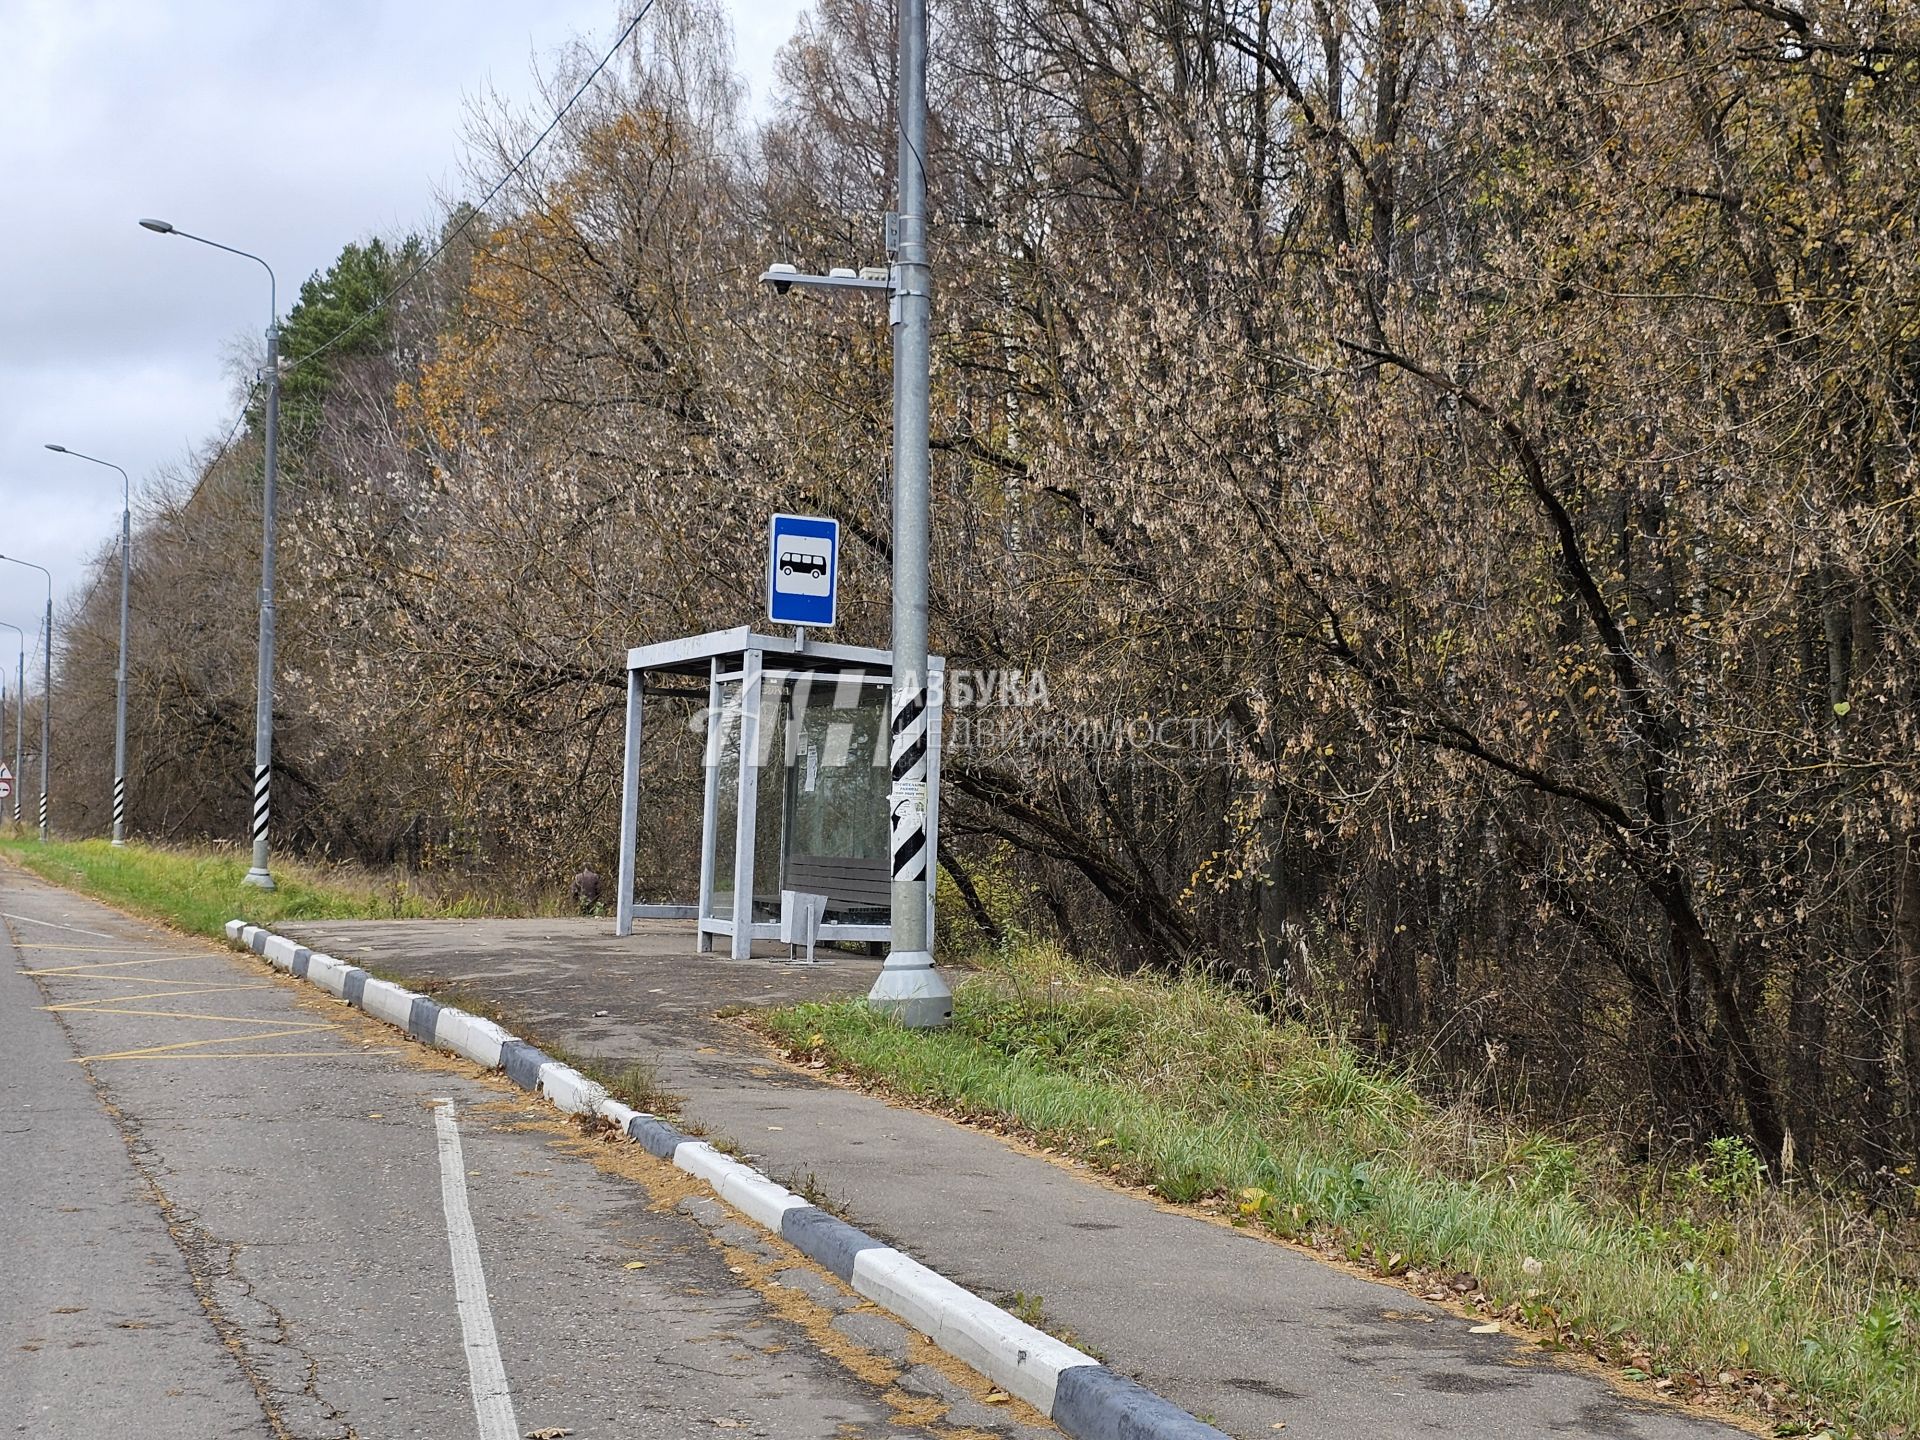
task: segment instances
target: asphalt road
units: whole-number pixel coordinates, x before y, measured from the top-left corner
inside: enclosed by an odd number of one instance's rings
[[[1038,1433],[1033,1413],[980,1405],[986,1386],[941,1367],[926,1348],[778,1245],[742,1226],[637,1147],[604,1143],[478,1068],[431,1053],[306,986],[269,974],[256,961],[150,927],[0,866],[0,1435],[201,1440],[229,1437],[505,1439],[543,1430],[579,1437],[755,1435],[807,1440],[951,1436],[956,1425]]]
[[[1737,1440],[1743,1432],[1704,1416],[1648,1401],[1610,1386],[1594,1369],[1548,1355],[1511,1335],[1474,1334],[1473,1320],[1262,1239],[1120,1191],[981,1132],[844,1087],[817,1082],[781,1065],[744,1029],[712,1018],[724,1008],[868,988],[875,962],[848,957],[816,970],[690,954],[690,926],[646,923],[630,941],[611,938],[607,921],[319,922],[283,927],[309,945],[418,983],[439,979],[498,1004],[509,1016],[581,1054],[649,1063],[665,1088],[684,1098],[686,1118],[737,1147],[775,1179],[822,1198],[864,1229],[994,1301],[1019,1294],[1110,1364],[1238,1438],[1293,1437],[1590,1436],[1618,1440]]]

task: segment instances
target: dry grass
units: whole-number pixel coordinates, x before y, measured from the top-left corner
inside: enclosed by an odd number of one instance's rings
[[[905,1032],[856,1002],[781,1010],[769,1022],[781,1039],[914,1099],[1010,1126],[1177,1201],[1201,1204],[1426,1286],[1470,1276],[1469,1297],[1545,1334],[1549,1344],[1581,1349],[1662,1390],[1734,1401],[1768,1417],[1781,1433],[1901,1434],[1920,1420],[1920,1291],[1912,1235],[1868,1217],[1843,1196],[1780,1192],[1739,1140],[1718,1140],[1686,1164],[1630,1165],[1614,1136],[1551,1134],[1464,1105],[1436,1106],[1408,1077],[1371,1065],[1338,1040],[1267,1020],[1241,997],[1203,980],[1118,979],[1086,973],[1049,948],[1028,946],[1005,956],[961,985],[950,1031]]]

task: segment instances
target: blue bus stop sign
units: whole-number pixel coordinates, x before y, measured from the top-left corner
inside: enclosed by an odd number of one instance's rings
[[[768,617],[775,623],[802,626],[833,627],[837,606],[838,521],[825,518],[775,514],[770,524]]]

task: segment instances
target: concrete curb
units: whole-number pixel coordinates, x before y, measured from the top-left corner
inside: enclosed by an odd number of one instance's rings
[[[373,976],[366,972],[236,918],[224,927],[229,941],[262,957],[274,968],[308,981],[417,1039],[503,1073],[519,1087],[541,1095],[565,1113],[597,1115],[657,1157],[704,1181],[723,1201],[788,1243],[1008,1393],[1027,1401],[1076,1440],[1229,1440],[1218,1430],[1078,1350],[1038,1330],[782,1187],[754,1169],[681,1132],[663,1120],[614,1101],[599,1084],[490,1022]]]

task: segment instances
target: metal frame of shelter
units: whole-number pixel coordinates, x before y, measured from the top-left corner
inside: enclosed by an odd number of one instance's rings
[[[758,634],[746,626],[635,647],[627,653],[627,703],[615,935],[629,936],[634,918],[694,919],[699,952],[707,952],[724,936],[732,958],[748,958],[754,939],[781,939],[780,920],[754,919],[756,848],[761,837],[758,814],[761,770],[795,764],[792,754],[768,755],[772,734],[762,723],[768,682],[791,694],[785,682],[802,680],[838,691],[851,685],[886,687],[880,697],[877,783],[883,819],[888,782],[886,730],[893,671],[890,650],[810,641],[803,630],[795,637]],[[648,676],[705,680],[705,770],[698,899],[696,906],[638,903],[634,896],[640,784],[639,767]],[[715,900],[724,751],[737,712],[738,765],[732,822],[732,892],[727,914],[718,914]],[[930,656],[927,834],[930,861],[938,849],[943,659]],[[826,919],[817,930],[821,941],[890,941],[892,924]],[[780,864],[784,873],[790,859],[790,802],[783,802]],[[927,885],[927,934],[933,934],[935,886]],[[655,693],[698,700],[700,690],[659,688]],[[891,863],[884,855],[876,860],[891,896]]]

